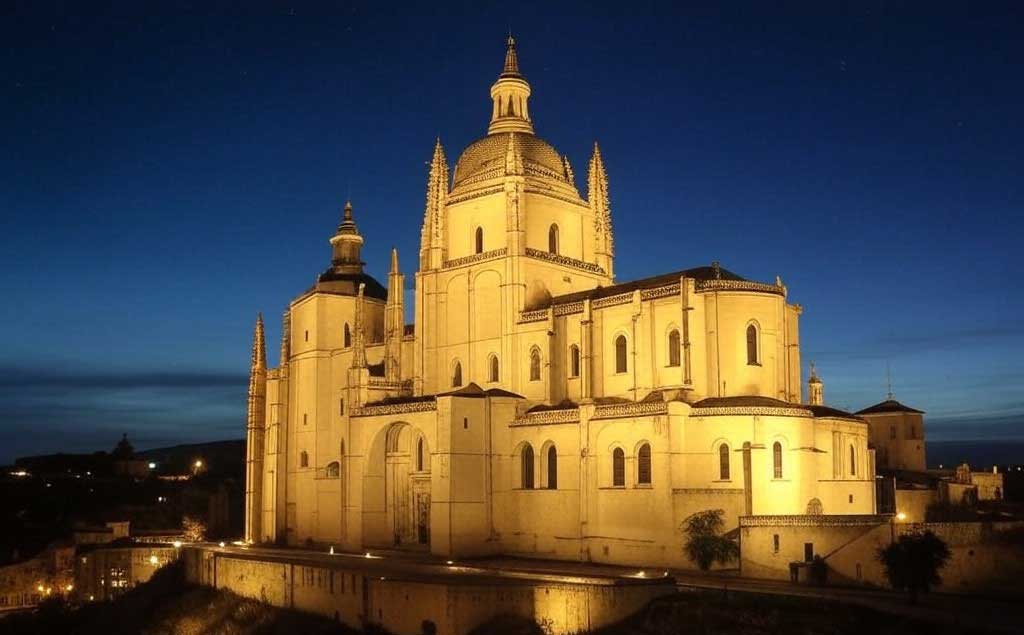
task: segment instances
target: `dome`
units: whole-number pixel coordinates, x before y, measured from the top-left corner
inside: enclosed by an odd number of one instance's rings
[[[491,134],[471,143],[463,152],[456,164],[452,189],[503,175],[510,135],[516,134],[516,146],[523,160],[523,169],[527,175],[548,177],[572,185],[566,175],[566,169],[561,155],[548,143],[532,134],[507,132]]]

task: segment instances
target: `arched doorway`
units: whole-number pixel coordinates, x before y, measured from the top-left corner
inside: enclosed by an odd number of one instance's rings
[[[430,454],[425,437],[416,429],[406,423],[394,423],[387,429],[384,458],[384,486],[386,525],[390,534],[392,546],[405,548],[430,545]]]

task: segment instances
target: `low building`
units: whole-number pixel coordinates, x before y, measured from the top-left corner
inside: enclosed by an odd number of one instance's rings
[[[129,589],[150,579],[156,570],[179,557],[181,549],[172,545],[149,543],[132,543],[128,544],[98,544],[81,547],[76,555],[74,565],[74,586],[76,599],[83,602],[111,600]]]

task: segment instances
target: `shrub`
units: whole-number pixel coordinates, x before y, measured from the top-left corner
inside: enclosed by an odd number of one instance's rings
[[[735,559],[739,554],[739,547],[737,543],[727,537],[719,535],[724,525],[724,510],[718,509],[699,512],[692,515],[682,522],[682,530],[687,537],[684,547],[686,554],[703,571],[708,571],[713,563],[725,564]]]

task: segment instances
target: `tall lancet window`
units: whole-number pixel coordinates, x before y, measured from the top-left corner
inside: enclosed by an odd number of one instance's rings
[[[783,476],[783,466],[782,462],[783,458],[782,451],[782,446],[780,442],[775,442],[773,445],[773,457],[774,479],[781,479]]]
[[[475,254],[479,254],[483,253],[484,249],[484,236],[482,227],[477,227],[475,231]]]
[[[452,379],[452,387],[458,387],[462,385],[462,370],[460,362],[456,361],[453,368]]]
[[[531,446],[526,443],[521,452],[521,488],[526,489],[532,489],[534,486],[534,454]]]
[[[493,383],[499,381],[500,374],[499,361],[497,356],[492,354],[489,359],[489,381]]]
[[[580,373],[580,348],[574,344],[570,346],[570,377],[579,377]]]
[[[854,446],[850,444],[849,451],[849,468],[851,476],[856,476],[856,452]]]
[[[627,352],[627,341],[625,335],[619,335],[615,340],[615,373],[624,373],[628,371]]]
[[[758,352],[758,336],[757,327],[753,324],[749,324],[746,330],[747,365],[759,365],[760,362]]]
[[[551,445],[548,449],[547,454],[547,489],[557,489],[557,452],[555,446]]]
[[[678,330],[673,329],[669,334],[668,341],[668,366],[676,367],[680,365],[680,338]]]
[[[612,455],[612,485],[616,487],[623,487],[625,484],[625,458],[623,448],[614,448]]]
[[[537,348],[531,349],[530,358],[529,377],[530,381],[539,381],[541,377],[541,359],[540,352]]]
[[[720,472],[720,480],[726,481],[730,479],[730,462],[729,449],[727,445],[723,443],[719,446]]]
[[[345,322],[343,332],[343,343],[345,348],[351,347],[352,344],[351,339],[351,332],[349,324]]]
[[[557,224],[552,224],[549,229],[548,243],[548,251],[553,254],[559,254],[559,229]]]

